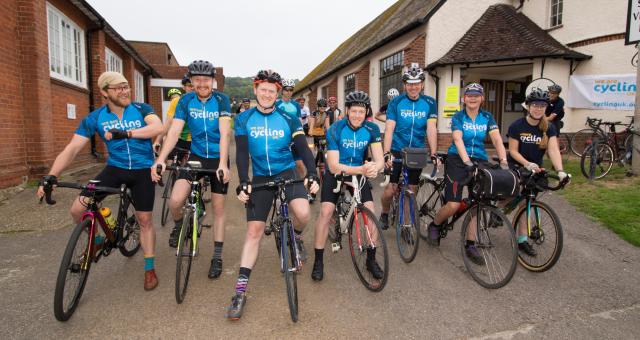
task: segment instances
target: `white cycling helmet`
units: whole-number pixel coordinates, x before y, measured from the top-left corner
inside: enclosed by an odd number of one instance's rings
[[[295,87],[295,81],[292,79],[283,79],[282,84],[283,88],[290,87],[292,88]]]
[[[400,95],[399,91],[397,89],[393,88],[392,88],[388,90],[387,95],[388,99],[391,100],[396,97]]]
[[[412,63],[411,65],[403,75],[402,78],[403,82],[408,83],[420,83],[424,81],[425,79],[425,75],[421,67],[420,67],[418,63]]]

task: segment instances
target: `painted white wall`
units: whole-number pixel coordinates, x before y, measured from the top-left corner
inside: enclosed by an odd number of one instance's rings
[[[362,68],[368,59],[365,57],[358,60],[348,66],[337,73],[338,80],[337,83],[337,92],[338,107],[344,110],[345,106],[344,103],[345,97],[344,93],[345,85],[345,77],[350,74],[357,72]],[[369,92],[368,89],[364,91]]]

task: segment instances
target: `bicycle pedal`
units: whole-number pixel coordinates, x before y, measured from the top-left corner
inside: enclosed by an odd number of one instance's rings
[[[334,253],[338,252],[341,248],[341,247],[340,243],[339,243],[335,242],[337,243],[332,243],[331,246],[332,252]]]

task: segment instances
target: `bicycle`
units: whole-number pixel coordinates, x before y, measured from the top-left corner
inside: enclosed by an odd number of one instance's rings
[[[587,120],[585,124],[589,126],[588,128],[582,129],[572,135],[570,142],[570,149],[576,156],[581,157],[584,150],[592,143],[593,139],[597,137],[601,140],[608,139],[608,134],[601,127],[601,125],[608,125],[613,128],[613,125],[621,125],[625,126],[625,133],[627,133],[633,129],[634,119],[633,121],[633,116],[628,116],[632,119],[629,124],[621,124],[621,122],[605,122],[601,119],[591,118],[587,117]],[[624,140],[626,145],[628,136]]]
[[[325,136],[319,137],[314,136],[314,142],[317,152],[315,158],[315,164],[317,173],[319,174],[320,184],[322,183],[324,173],[325,165],[324,157],[325,157],[326,144],[326,140]]]
[[[465,268],[476,282],[485,288],[494,289],[500,288],[509,283],[515,273],[518,255],[514,228],[511,223],[500,209],[496,207],[494,198],[484,193],[479,178],[480,169],[486,167],[482,165],[474,165],[467,180],[459,184],[469,186],[469,197],[462,200],[459,210],[452,217],[443,224],[440,230],[440,238],[444,239],[457,221],[464,216],[462,224],[460,247]],[[428,192],[430,192],[420,210],[424,213],[425,221],[431,222],[444,201],[444,179],[436,177],[438,167],[434,167],[432,174],[424,177],[425,186],[431,186]],[[482,255],[483,260],[481,264],[477,264],[467,257],[465,246],[466,240],[470,238],[475,240],[475,245]],[[470,232],[471,217],[476,219],[475,233]],[[439,158],[446,161],[447,154],[438,154]]]
[[[124,184],[120,188],[102,187],[99,180],[91,180],[86,185],[75,183],[60,182],[53,184],[44,184],[45,196],[39,200],[45,199],[47,204],[52,205],[57,203],[52,198],[52,186],[84,190],[88,193],[86,207],[80,221],[73,230],[66,247],[59,268],[54,295],[54,315],[58,321],[67,321],[73,314],[83,293],[92,263],[97,263],[101,257],[110,255],[111,251],[116,248],[126,257],[130,257],[136,254],[140,247],[140,228],[133,211],[129,211],[131,200],[130,191]],[[96,200],[96,196],[119,194],[119,203],[117,219],[114,227],[110,227],[100,212],[101,203]],[[105,234],[104,239],[98,238],[99,226]]]
[[[387,282],[389,269],[389,262],[386,242],[380,223],[372,211],[365,207],[361,200],[361,189],[365,185],[369,185],[365,177],[351,176],[350,190],[345,190],[348,185],[343,182],[345,175],[336,175],[337,185],[333,190],[334,194],[340,192],[329,228],[329,238],[332,250],[335,253],[342,249],[342,235],[348,234],[350,252],[354,268],[358,277],[364,286],[371,291],[378,292],[382,291]],[[382,264],[383,277],[377,278],[369,271],[367,263],[367,254],[372,253],[375,248],[375,258],[381,258],[383,261],[375,261]],[[352,192],[352,198],[346,195],[350,191]]]
[[[166,166],[166,170],[173,171],[173,173],[181,172],[185,172],[190,179],[191,190],[184,204],[182,221],[176,253],[177,260],[176,265],[175,297],[178,304],[182,303],[186,295],[193,258],[198,255],[198,240],[202,232],[203,225],[202,220],[206,214],[203,200],[202,193],[207,190],[208,181],[205,180],[203,184],[195,178],[200,174],[215,174],[220,178],[224,175],[221,170],[216,174],[216,170],[210,169],[202,169],[202,164],[198,161],[188,161],[186,166]],[[162,169],[159,164],[156,172],[160,173]]]
[[[163,183],[161,179],[158,183],[160,187],[164,186],[162,197],[163,202],[161,212],[161,226],[165,226],[170,211],[168,201],[171,195],[172,189],[177,179],[177,171],[170,171],[166,183]],[[172,160],[171,164],[176,165],[184,166],[190,155],[190,150],[183,149],[175,146],[175,150],[173,153]]]
[[[402,168],[397,190],[392,199],[389,212],[389,223],[396,226],[396,243],[402,260],[406,263],[412,262],[416,257],[419,244],[419,239],[420,219],[415,194],[409,187],[409,177],[408,173],[409,169],[422,169],[426,164],[426,160],[428,157],[428,150],[423,148],[405,148],[402,152],[403,156],[402,159],[394,159],[393,162],[398,163],[402,162]],[[385,169],[385,181],[379,185],[382,187],[388,185],[390,176],[391,169]],[[417,159],[418,163],[414,163]]]
[[[629,124],[621,124],[621,122],[600,122],[600,124],[608,126],[610,133],[602,135],[598,132],[584,151],[581,157],[580,165],[582,174],[589,180],[599,179],[605,177],[610,171],[613,165],[614,161],[621,167],[630,167],[632,154],[633,136],[639,134],[633,127],[633,121]],[[621,132],[616,132],[616,126],[625,126],[625,130]]]
[[[289,210],[285,190],[286,186],[303,182],[303,179],[287,179],[277,178],[273,180],[262,184],[252,185],[252,191],[261,190],[276,189],[278,193],[274,196],[270,223],[265,229],[265,235],[269,235],[273,233],[279,257],[280,265],[280,270],[284,275],[288,302],[291,318],[293,322],[298,322],[298,316],[297,274],[302,268],[301,254],[298,253],[297,241],[295,236],[292,219],[289,215]]]
[[[517,232],[519,226],[526,226],[526,234],[537,254],[533,257],[519,251],[518,262],[526,269],[533,272],[543,272],[548,270],[556,264],[561,254],[563,245],[563,229],[559,218],[552,207],[538,199],[541,194],[547,191],[556,191],[564,188],[570,182],[570,177],[566,177],[563,181],[559,181],[559,177],[543,169],[541,172],[535,173],[521,167],[517,167],[517,171],[523,180],[521,184],[523,190],[514,199],[507,203],[503,211],[506,216],[515,211],[512,224]],[[558,180],[557,184],[549,186],[548,179]]]

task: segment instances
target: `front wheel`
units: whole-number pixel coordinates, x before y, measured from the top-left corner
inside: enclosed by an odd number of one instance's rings
[[[369,209],[363,206],[360,206],[355,209],[348,229],[350,252],[355,271],[363,285],[368,289],[375,292],[381,291],[385,286],[387,282],[389,270],[389,259],[386,242],[379,221]]]
[[[162,197],[163,200],[161,214],[161,225],[164,227],[167,221],[170,209],[169,208],[169,202],[173,186],[176,180],[176,172],[172,170],[165,185]]]
[[[176,277],[175,286],[175,297],[178,304],[182,303],[186,295],[193,257],[193,230],[194,216],[193,211],[189,210],[183,214],[183,223],[181,228],[177,250]]]
[[[56,283],[54,298],[54,312],[55,316],[58,321],[66,321],[71,317],[75,310],[82,295],[88,276],[92,261],[90,257],[89,244],[89,234],[92,220],[86,218],[76,226],[71,235],[67,244],[60,266]]]
[[[535,255],[531,256],[523,252],[519,252],[518,261],[525,269],[534,272],[543,272],[553,267],[556,263],[561,255],[563,244],[563,232],[560,220],[555,212],[545,202],[535,201],[531,202],[530,209],[525,205],[516,212],[513,224],[518,235],[526,235],[529,243],[535,251]]]
[[[281,238],[284,242],[282,249],[282,256],[284,267],[284,276],[286,285],[287,297],[291,318],[293,322],[298,322],[298,307],[297,284],[297,277],[296,279],[297,269],[296,252],[293,231],[293,226],[290,222],[281,229]]]
[[[422,239],[427,240],[428,238],[428,225],[434,220],[437,213],[442,206],[442,197],[434,184],[428,181],[420,186],[417,197],[417,202],[419,206],[420,220],[419,234]]]
[[[395,225],[396,229],[396,241],[400,255],[400,256],[405,263],[409,263],[413,261],[417,254],[419,243],[420,216],[414,194],[405,190],[398,203],[398,208],[395,213],[396,221]]]
[[[501,288],[509,282],[515,273],[517,260],[517,252],[514,228],[502,211],[494,207],[481,205],[480,207],[474,206],[467,212],[461,228],[461,248],[464,265],[472,278],[482,286],[491,289]]]
[[[614,162],[614,152],[608,144],[595,142],[594,144],[587,147],[581,157],[580,165],[582,174],[589,180],[599,179],[602,178],[608,174],[612,167]]]

